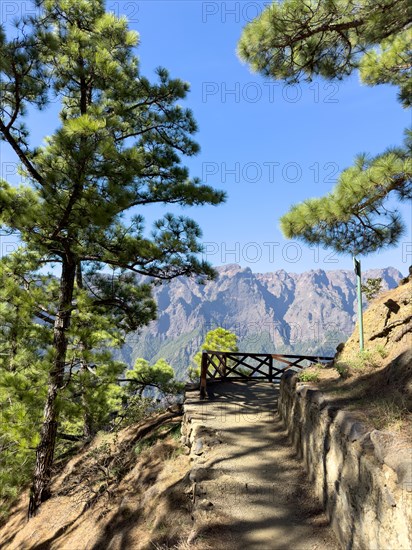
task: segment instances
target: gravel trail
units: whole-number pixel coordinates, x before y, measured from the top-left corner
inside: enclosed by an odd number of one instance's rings
[[[336,550],[340,548],[317,501],[314,497],[300,461],[295,456],[277,412],[278,385],[265,382],[248,383],[235,382],[209,385],[209,399],[200,401],[196,392],[187,392],[185,409],[193,418],[192,422],[205,427],[216,434],[218,444],[207,445],[207,438],[199,436],[202,441],[193,451],[200,453],[194,456],[194,469],[201,468],[205,479],[196,479],[197,531],[215,550]]]

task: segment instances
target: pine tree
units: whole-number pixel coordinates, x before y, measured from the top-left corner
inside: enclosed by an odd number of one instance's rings
[[[350,253],[354,256],[360,254],[365,255],[389,246],[395,246],[406,229],[397,209],[387,207],[388,200],[393,194],[400,202],[412,198],[412,175],[411,142],[406,141],[405,149],[392,150],[369,160],[364,154],[357,158],[355,164],[341,173],[334,189],[324,197],[308,199],[293,207],[280,220],[283,233],[288,238],[300,239],[307,243],[318,244],[332,248],[339,253]]]
[[[0,358],[0,517],[7,512],[8,507],[24,485],[28,483],[34,466],[34,450],[39,442],[39,435],[47,378],[47,363],[44,356],[38,349],[45,349],[50,342],[50,334],[40,322],[35,322],[36,302],[44,298],[45,277],[42,287],[35,281],[29,279],[26,275],[28,258],[24,259],[15,253],[14,262],[9,258],[4,258],[0,263]],[[27,293],[27,287],[33,289]]]
[[[8,39],[4,32],[0,32],[1,74],[0,136],[18,156],[25,184],[17,188],[4,181],[0,181],[0,225],[19,234],[22,243],[19,255],[33,259],[26,275],[39,277],[48,265],[55,265],[54,301],[37,304],[51,342],[44,360],[47,364],[47,388],[28,515],[33,516],[44,499],[48,497],[59,418],[60,401],[78,357],[71,347],[77,331],[71,331],[76,322],[76,312],[91,307],[96,314],[114,316],[126,327],[138,328],[153,317],[154,311],[146,286],[133,288],[125,273],[129,272],[165,280],[181,275],[214,276],[208,263],[198,261],[200,229],[195,222],[185,217],[168,214],[156,222],[152,235],[147,237],[139,207],[155,203],[186,205],[219,204],[224,198],[223,194],[189,177],[187,168],[181,165],[180,155],[191,156],[200,150],[191,137],[197,128],[192,114],[177,103],[185,98],[189,86],[178,79],[171,79],[165,69],[157,69],[158,83],[152,84],[141,75],[134,49],[138,42],[137,34],[128,30],[127,21],[105,12],[103,0],[36,0],[37,15],[21,20],[17,27],[19,36]],[[33,147],[29,131],[24,122],[28,111],[34,108],[45,109],[51,96],[61,102],[59,127],[41,144]],[[90,343],[77,340],[85,357],[91,350]],[[114,271],[113,278],[106,277],[108,268]],[[88,293],[84,292],[82,280],[87,281]]]
[[[382,290],[382,278],[368,278],[361,288],[362,292],[366,297],[367,300],[370,301],[374,299]]]
[[[126,379],[128,383],[127,392],[133,395],[137,393],[141,397],[147,389],[156,390],[164,395],[169,394],[173,394],[182,389],[182,385],[176,382],[174,378],[175,374],[173,367],[168,364],[164,359],[160,359],[152,366],[148,361],[142,358],[138,358],[135,362],[133,369],[126,371],[127,378]]]
[[[239,44],[239,55],[255,70],[267,76],[293,83],[319,76],[329,79],[342,79],[358,68],[362,82],[368,85],[391,84],[399,87],[399,100],[404,107],[411,106],[412,78],[412,58],[409,45],[412,39],[412,12],[409,0],[359,0],[285,0],[268,6],[259,17],[246,26]],[[402,201],[412,198],[411,134],[407,132],[405,146],[389,149],[374,158],[359,154],[353,166],[342,172],[334,190],[323,198],[307,200],[295,206],[281,218],[281,228],[286,237],[329,246],[340,252],[350,252],[354,255],[366,254],[397,243],[405,228],[398,211],[387,209],[387,201],[392,195]]]
[[[368,85],[391,84],[399,88],[398,98],[404,108],[412,105],[412,58],[410,45],[412,38],[412,13],[410,0],[285,0],[270,5],[253,21],[247,25],[239,43],[239,55],[255,70],[269,77],[293,83],[319,76],[329,79],[342,79],[358,68],[362,82]],[[363,155],[357,157],[353,166],[342,172],[335,188],[326,197],[310,199],[292,207],[281,219],[281,229],[286,237],[300,239],[307,243],[331,247],[340,253],[352,253],[357,280],[359,335],[360,348],[363,349],[363,329],[360,261],[355,257],[359,254],[367,254],[397,243],[406,228],[397,209],[387,209],[387,200],[393,196],[402,201],[412,198],[411,134],[407,131],[405,147],[392,148],[373,158]]]
[[[245,27],[238,48],[239,56],[251,65],[252,69],[272,78],[294,82],[304,79],[310,80],[317,75],[327,78],[343,78],[359,67],[362,81],[367,84],[390,83],[400,87],[400,99],[406,106],[411,104],[411,57],[410,53],[412,10],[408,0],[321,0],[284,0],[271,4],[254,20]]]
[[[0,276],[4,282],[0,290],[0,403],[1,420],[0,427],[0,515],[6,512],[13,499],[28,481],[34,464],[34,450],[39,442],[42,408],[46,396],[47,378],[52,350],[52,335],[50,329],[58,301],[58,279],[52,275],[30,273],[31,259],[18,251],[0,260]],[[68,337],[67,368],[64,387],[60,390],[58,399],[59,421],[55,453],[59,456],[68,451],[73,442],[88,440],[100,429],[108,427],[121,410],[125,393],[118,383],[127,367],[123,363],[113,360],[110,348],[116,347],[124,342],[125,329],[120,328],[126,322],[131,323],[131,316],[121,315],[111,308],[102,314],[101,305],[95,307],[97,289],[95,284],[92,292],[84,290],[84,285],[78,281],[74,291],[76,308],[73,312]],[[150,287],[144,288],[147,293],[147,304],[151,319],[156,308],[150,297]],[[130,297],[143,289],[130,280]],[[141,307],[144,300],[142,294],[134,305]],[[136,311],[136,321],[143,318],[141,311]],[[105,277],[106,285],[118,283]],[[88,287],[92,281],[88,279],[84,282]]]
[[[197,381],[200,376],[202,357],[202,351],[238,352],[237,335],[234,333],[219,326],[218,328],[208,331],[202,344],[199,351],[195,355],[193,358],[194,366],[189,368],[189,378]],[[227,366],[231,366],[231,361],[229,361]]]

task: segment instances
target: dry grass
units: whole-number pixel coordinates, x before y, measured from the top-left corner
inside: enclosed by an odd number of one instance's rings
[[[301,374],[300,379],[306,383],[312,383],[321,389],[328,400],[337,406],[350,410],[358,415],[363,422],[375,429],[394,431],[404,437],[410,444],[412,440],[412,331],[411,320],[412,310],[412,281],[381,295],[371,303],[364,316],[365,339],[365,350],[360,352],[357,326],[332,367],[321,369],[315,365]],[[389,298],[400,305],[399,313],[390,312],[385,303]]]
[[[116,435],[99,435],[90,447],[68,462],[53,483],[53,497],[42,505],[39,515],[26,523],[27,494],[23,495],[6,524],[0,530],[0,547],[9,549],[66,550],[80,549],[85,550],[122,550],[129,547],[138,550],[152,550],[156,548],[173,548],[185,550],[193,527],[187,477],[190,466],[189,458],[184,454],[179,441],[179,424],[170,419],[142,438],[136,438],[140,426],[130,426]],[[190,544],[191,549],[206,550],[206,545]]]

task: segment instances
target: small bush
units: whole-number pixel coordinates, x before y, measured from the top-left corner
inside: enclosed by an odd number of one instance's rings
[[[335,365],[335,368],[340,376],[340,377],[345,379],[349,377],[350,375],[350,371],[349,366],[345,363],[341,362],[337,362]]]
[[[170,436],[175,440],[179,442],[182,435],[181,430],[181,424],[179,423],[175,427],[174,426],[170,432]]]
[[[187,372],[190,382],[195,383],[199,382],[201,373],[201,368],[199,367],[190,366]]]
[[[136,395],[128,399],[127,404],[123,412],[120,427],[122,428],[132,424],[140,422],[152,413],[155,408],[156,403],[154,399],[150,397],[143,397]]]
[[[312,363],[311,368],[321,369],[325,369],[327,365],[325,363],[321,363],[319,362],[314,364],[313,365]]]
[[[366,368],[375,368],[379,366],[379,360],[377,354],[375,350],[363,350],[359,351],[356,357],[353,361],[351,366],[355,369],[362,370]]]
[[[380,356],[381,358],[385,358],[387,357],[389,353],[387,349],[382,345],[380,345],[376,347],[376,351]]]
[[[135,447],[134,448],[134,453],[138,456],[145,450],[149,448],[153,443],[151,440],[147,439],[148,440],[139,441]]]
[[[380,361],[376,350],[365,350],[360,351],[355,354],[349,359],[345,363],[341,363],[350,371],[362,371],[368,368],[375,368],[380,366]],[[342,369],[342,366],[338,367]],[[337,368],[337,365],[334,367]]]
[[[382,278],[368,278],[366,282],[366,283],[361,285],[362,293],[364,293],[368,301],[372,300],[381,292],[382,288]]]
[[[358,352],[344,362],[338,362],[333,365],[342,378],[347,378],[356,371],[362,371],[366,369],[376,368],[381,366],[381,359],[387,357],[388,352],[384,346],[380,345],[373,349],[365,349]]]
[[[319,373],[311,371],[305,370],[303,370],[299,375],[298,377],[300,381],[305,382],[315,382],[319,381]]]

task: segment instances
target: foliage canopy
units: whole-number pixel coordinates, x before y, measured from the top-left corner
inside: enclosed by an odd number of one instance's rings
[[[155,317],[156,307],[151,297],[151,285],[134,279],[137,274],[160,280],[167,280],[180,275],[215,276],[210,264],[199,260],[201,230],[193,219],[168,213],[155,222],[151,235],[145,231],[142,209],[148,205],[217,205],[225,199],[224,194],[190,176],[180,157],[195,155],[200,149],[192,137],[197,129],[193,114],[181,105],[189,90],[188,83],[170,77],[166,69],[158,68],[155,84],[141,74],[135,48],[138,44],[138,34],[129,30],[126,19],[105,11],[103,0],[35,0],[35,15],[21,18],[12,37],[2,28],[0,32],[0,136],[19,161],[23,183],[19,187],[0,179],[0,229],[17,235],[20,245],[16,252],[0,262],[14,277],[1,290],[8,317],[0,346],[5,347],[23,379],[33,376],[45,381],[43,421],[39,436],[29,514],[34,515],[41,502],[48,497],[56,440],[64,418],[65,403],[70,402],[74,417],[83,411],[86,424],[100,423],[105,401],[113,399],[113,382],[120,368],[107,352],[108,346],[121,342],[126,332],[140,327]],[[53,132],[36,143],[26,122],[33,109],[45,110],[52,99],[60,106],[59,119]],[[14,364],[9,361],[4,368],[12,371],[13,385],[18,383]],[[100,411],[91,409],[100,402]],[[34,346],[28,344],[35,333]]]
[[[359,69],[361,81],[367,85],[390,84],[399,87],[399,100],[404,107],[410,107],[412,102],[412,54],[410,46],[412,39],[412,10],[409,0],[284,0],[270,5],[244,29],[238,48],[239,54],[253,69],[268,77],[293,82],[312,79],[319,76],[329,79],[341,79]],[[301,239],[308,243],[321,244],[341,252],[356,254],[366,254],[397,243],[404,231],[404,225],[397,209],[387,204],[392,195],[401,201],[412,199],[411,133],[407,132],[404,146],[390,149],[374,157],[363,154],[358,156],[352,166],[342,172],[335,188],[326,197],[310,199],[292,207],[281,219],[281,228],[286,237]]]

